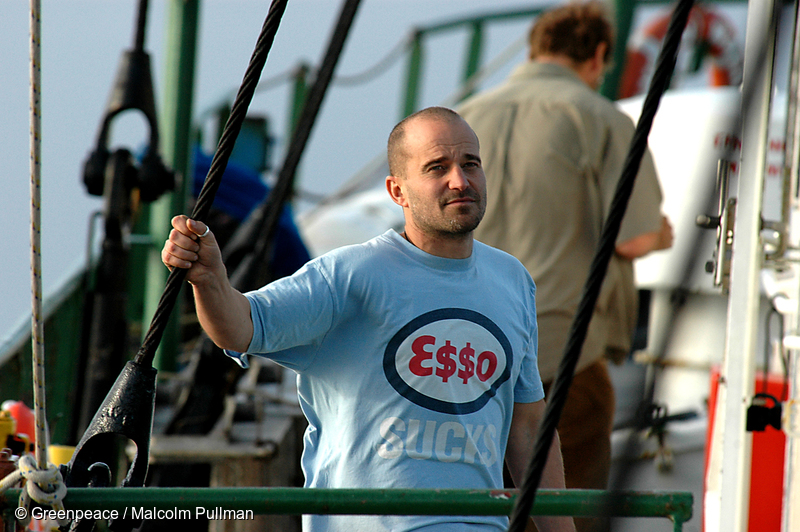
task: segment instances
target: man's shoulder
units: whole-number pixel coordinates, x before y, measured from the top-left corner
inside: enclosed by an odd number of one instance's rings
[[[474,251],[478,261],[484,261],[492,265],[494,270],[498,272],[502,275],[519,275],[522,280],[531,280],[530,275],[522,263],[513,255],[505,251],[476,240],[474,242]]]
[[[471,117],[482,114],[488,109],[494,109],[503,104],[512,102],[515,92],[509,88],[507,84],[502,85],[488,89],[472,96],[467,99],[458,106],[457,111],[468,123]]]
[[[498,248],[482,242],[478,240],[474,240],[474,249],[476,253],[494,260],[504,260],[512,262],[517,259],[510,254]]]
[[[626,131],[633,132],[634,124],[631,118],[622,111],[616,103],[598,92],[583,84],[569,83],[563,87],[553,87],[544,98],[551,113],[560,106],[567,116],[578,117],[579,122],[584,125],[593,124],[599,129],[614,131]]]
[[[468,121],[470,116],[483,116],[487,111],[496,109],[505,105],[518,105],[519,101],[536,95],[536,91],[531,92],[532,85],[537,84],[537,78],[528,72],[531,65],[526,62],[517,66],[512,72],[510,76],[498,85],[481,91],[467,98],[458,106],[457,111]]]
[[[614,102],[591,88],[576,78],[565,75],[544,75],[532,74],[527,77],[522,76],[512,77],[500,85],[479,93],[467,99],[458,107],[458,111],[467,122],[474,128],[473,121],[479,124],[490,120],[494,117],[499,119],[508,113],[502,109],[515,109],[523,114],[527,108],[537,109],[546,108],[551,112],[559,108],[570,109],[579,113],[595,115],[610,123],[630,122],[630,118],[622,112]]]
[[[619,108],[615,102],[583,83],[569,78],[556,78],[551,80],[545,79],[540,83],[548,89],[542,92],[541,97],[553,104],[560,101],[583,110],[615,119],[623,118],[629,120],[627,116]]]
[[[311,261],[328,267],[344,264],[354,267],[364,266],[364,264],[382,260],[382,255],[393,247],[391,230],[366,241],[361,243],[345,245],[327,252]]]

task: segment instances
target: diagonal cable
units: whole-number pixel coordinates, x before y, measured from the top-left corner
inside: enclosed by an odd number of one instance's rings
[[[288,0],[273,0],[263,26],[244,76],[243,81],[235,99],[203,186],[191,215],[192,219],[203,221],[207,217],[244,120],[285,9]],[[186,269],[174,268],[170,274],[146,336],[135,358],[135,363],[151,366],[157,348],[160,342],[186,275]]]
[[[360,0],[345,0],[324,58],[304,105],[274,187],[267,198],[253,213],[222,252],[227,265],[233,254],[243,257],[231,276],[232,283],[237,289],[244,290],[254,289],[272,280],[268,267],[274,238],[283,208],[293,190],[296,172],[318,115],[351,26],[354,20]]]
[[[355,15],[359,0],[348,0],[343,7],[315,81],[311,88],[279,173],[278,181],[268,196],[238,228],[223,249],[223,259],[230,274],[231,284],[241,291],[247,291],[267,283],[270,276],[269,268],[272,240],[284,205],[293,189],[293,181],[300,158],[304,150],[345,41]],[[237,369],[224,364],[227,357],[221,356],[220,349],[205,335],[203,340],[193,354],[193,358],[196,362],[192,370],[194,383],[182,397],[166,430],[171,433],[206,433],[211,427],[207,423],[220,414],[215,407],[229,391],[228,387],[236,377],[229,374]]]
[[[670,300],[670,305],[664,321],[663,330],[658,339],[649,349],[652,353],[654,359],[648,362],[653,369],[646,377],[643,390],[632,426],[632,430],[621,453],[621,463],[618,474],[612,478],[610,490],[625,488],[633,471],[634,454],[638,445],[637,432],[652,426],[654,421],[652,414],[655,410],[655,395],[658,366],[663,362],[669,351],[678,316],[686,301],[698,256],[689,254],[683,264],[681,278]],[[754,104],[758,90],[757,87],[769,73],[769,69],[774,59],[774,53],[776,33],[759,35],[752,53],[754,67],[752,75],[745,77],[741,90],[740,109],[728,119],[720,130],[740,133],[742,129],[747,109]],[[709,186],[704,199],[705,212],[712,212],[717,201],[724,202],[727,198],[716,198],[716,187]],[[706,229],[696,228],[693,245],[689,248],[695,250],[701,248]]]
[[[647,140],[661,97],[668,86],[675,66],[679,46],[694,0],[680,0],[673,13],[663,45],[656,64],[656,69],[643,105],[642,113],[637,125],[609,211],[584,289],[583,295],[571,327],[568,341],[555,379],[551,401],[548,402],[531,459],[513,509],[508,532],[521,532],[525,530],[551,445],[572,379],[610,258],[614,252],[616,240],[643,154],[647,147]]]

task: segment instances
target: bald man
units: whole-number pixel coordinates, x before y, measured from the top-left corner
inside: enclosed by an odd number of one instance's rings
[[[387,191],[404,212],[406,228],[401,234],[391,230],[365,243],[338,249],[309,262],[297,273],[245,295],[231,287],[213,233],[202,223],[180,216],[173,219],[173,229],[161,255],[166,266],[188,269],[201,325],[215,343],[245,368],[248,356],[266,357],[297,372],[299,401],[308,421],[302,461],[306,488],[502,488],[504,459],[516,481],[521,482],[544,410],[544,394],[537,367],[537,333],[534,284],[524,267],[512,256],[474,241],[473,232],[485,213],[486,187],[476,135],[460,116],[447,108],[433,107],[414,114],[397,125],[389,136]],[[303,516],[305,531],[504,531],[508,526],[504,516],[323,516]],[[554,439],[542,487],[564,488],[558,437]],[[539,530],[574,531],[571,518],[537,517]]]

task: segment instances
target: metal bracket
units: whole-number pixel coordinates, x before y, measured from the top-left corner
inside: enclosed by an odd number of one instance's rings
[[[131,188],[138,188],[141,201],[148,202],[156,201],[164,192],[175,189],[175,173],[165,165],[159,153],[159,135],[149,55],[142,50],[128,50],[123,53],[115,82],[98,135],[95,149],[90,153],[85,162],[83,179],[89,193],[98,196],[104,194],[104,172],[110,151],[108,147],[112,121],[124,111],[138,110],[143,114],[149,126],[149,145],[143,156]]]
[[[699,227],[717,230],[717,243],[713,260],[706,262],[706,272],[714,274],[714,286],[720,287],[725,293],[729,291],[736,208],[736,198],[728,198],[728,191],[731,162],[719,159],[717,171],[718,205],[717,216],[703,215],[697,216],[696,223]]]
[[[65,482],[68,487],[89,487],[98,482],[98,472],[109,469],[96,457],[106,455],[107,448],[112,445],[116,435],[126,437],[136,445],[137,453],[121,487],[144,487],[148,468],[149,450],[154,411],[157,369],[129,361],[124,368],[95,415],[79,443],[68,466]],[[128,532],[141,524],[135,519],[118,519],[109,523],[109,528],[117,532]],[[72,529],[81,525],[80,521],[75,521]]]
[[[763,393],[758,393],[754,397],[750,405],[747,410],[746,425],[747,432],[763,432],[768,425],[780,431],[782,427],[782,404],[774,396]],[[772,406],[767,405],[771,400]]]

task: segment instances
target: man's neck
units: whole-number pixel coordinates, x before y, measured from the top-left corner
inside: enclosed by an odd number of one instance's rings
[[[588,86],[592,89],[592,73],[590,72],[591,68],[588,61],[580,63],[565,55],[540,55],[533,59],[532,60],[533,62],[560,65],[571,70]]]
[[[432,236],[417,230],[412,227],[406,226],[406,228],[401,234],[411,244],[425,252],[432,255],[444,258],[461,259],[469,258],[472,253],[474,238],[471,232],[464,235],[453,235],[453,237],[442,237]]]

